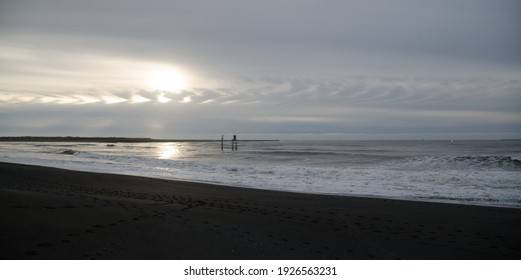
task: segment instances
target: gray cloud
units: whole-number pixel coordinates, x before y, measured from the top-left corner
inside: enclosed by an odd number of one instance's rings
[[[100,101],[84,104],[78,94],[45,95],[26,100],[22,99],[4,100],[3,114],[0,128],[6,132],[21,130],[33,131],[36,125],[39,130],[61,134],[76,130],[84,132],[131,134],[136,131],[147,134],[174,135],[181,133],[220,133],[227,131],[253,134],[272,133],[413,133],[452,133],[457,132],[476,133],[521,132],[521,115],[519,111],[521,83],[517,81],[508,81],[497,79],[469,79],[465,78],[445,80],[429,79],[414,79],[408,80],[393,78],[359,77],[328,81],[321,79],[242,79],[242,83],[235,82],[237,89],[207,89],[201,88],[182,91],[178,94],[168,94],[169,102],[162,104],[158,98],[158,92],[132,89],[120,89],[112,91],[112,97],[120,101],[112,103],[95,92],[83,95]],[[136,95],[149,100],[142,103],[134,102]],[[45,103],[45,107],[41,109],[41,103]],[[33,113],[27,115],[26,109]]]
[[[268,72],[276,70],[304,71],[307,66],[329,72],[333,69],[359,71],[394,71],[397,67],[402,71],[426,71],[443,68],[448,71],[452,68],[460,71],[483,65],[508,66],[518,70],[521,62],[521,39],[515,30],[521,23],[517,13],[521,7],[518,1],[339,1],[259,1],[255,2],[233,1],[110,1],[59,1],[16,2],[6,6],[4,33],[36,38],[40,42],[64,49],[71,45],[75,48],[101,49],[108,52],[121,51],[136,55],[174,60],[180,63],[194,63],[214,70],[229,71],[238,68],[251,71],[262,69]],[[56,42],[40,38],[46,37]]]
[[[3,1],[0,6],[0,131],[10,134],[87,134],[162,135],[218,133],[229,131],[248,133],[328,133],[357,133],[379,135],[383,133],[481,133],[485,134],[514,133],[521,134],[521,119],[519,107],[521,103],[521,38],[517,29],[521,24],[519,1],[509,0],[491,1],[253,1],[75,1],[53,0],[49,1]],[[191,84],[176,94],[144,87],[139,77],[143,67],[158,63],[178,66],[193,75]]]

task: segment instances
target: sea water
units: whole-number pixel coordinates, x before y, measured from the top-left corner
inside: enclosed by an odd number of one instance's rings
[[[309,141],[239,142],[238,151],[231,151],[231,143],[225,143],[225,150],[221,151],[221,142],[120,143],[110,144],[103,143],[39,142],[0,142],[0,161],[5,162],[57,167],[67,169],[205,182],[244,187],[306,193],[386,197],[399,199],[437,201],[470,204],[521,207],[521,140],[503,141]]]

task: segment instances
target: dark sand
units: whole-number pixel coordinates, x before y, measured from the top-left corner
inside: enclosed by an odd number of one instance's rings
[[[41,167],[0,163],[0,241],[1,245],[0,258],[5,259],[521,259],[521,209],[514,209],[369,198],[314,195],[257,190],[137,177],[80,172]]]

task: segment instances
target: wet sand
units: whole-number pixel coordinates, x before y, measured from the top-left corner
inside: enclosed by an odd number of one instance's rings
[[[34,166],[0,163],[0,228],[0,259],[521,259],[521,209],[490,207],[372,198],[314,195],[269,191],[149,178],[72,171]]]

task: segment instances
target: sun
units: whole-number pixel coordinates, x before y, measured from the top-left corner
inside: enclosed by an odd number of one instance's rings
[[[187,77],[180,71],[175,69],[167,68],[161,69],[156,69],[148,71],[147,84],[153,89],[167,92],[171,92],[176,93],[181,91],[186,88],[186,83]]]

